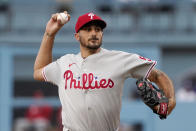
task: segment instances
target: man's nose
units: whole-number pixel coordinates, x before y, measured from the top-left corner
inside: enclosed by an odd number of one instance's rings
[[[91,30],[92,35],[96,35],[96,30],[94,29]]]

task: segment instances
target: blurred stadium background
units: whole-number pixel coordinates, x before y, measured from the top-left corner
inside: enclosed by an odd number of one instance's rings
[[[78,44],[74,39],[74,26],[79,15],[92,11],[103,17],[107,23],[107,28],[104,33],[103,46],[106,48],[138,53],[144,56],[157,61],[158,63],[156,67],[167,73],[173,81],[175,86],[177,101],[177,106],[171,115],[165,120],[160,120],[157,116],[153,115],[152,111],[141,102],[135,92],[135,81],[128,79],[125,83],[121,116],[121,131],[191,131],[195,131],[196,111],[196,17],[196,0],[0,0],[0,131],[23,131],[22,128],[26,127],[26,131],[39,131],[31,124],[38,118],[42,118],[42,121],[38,121],[38,124],[34,124],[43,130],[47,125],[47,131],[61,131],[61,127],[59,115],[60,109],[60,104],[58,98],[58,90],[54,85],[38,82],[33,80],[33,68],[35,57],[40,45],[46,24],[52,14],[64,10],[68,10],[71,14],[71,20],[58,34],[55,40],[54,52],[54,60],[65,53],[76,53],[80,50]]]

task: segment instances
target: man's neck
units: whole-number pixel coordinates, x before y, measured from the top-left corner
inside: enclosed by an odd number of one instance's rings
[[[100,52],[101,48],[95,49],[94,51],[94,49],[80,48],[82,58],[84,59],[91,55],[95,54],[99,52]]]

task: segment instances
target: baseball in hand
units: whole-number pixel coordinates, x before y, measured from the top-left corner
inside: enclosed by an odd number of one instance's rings
[[[58,18],[56,19],[61,21],[61,24],[63,24],[67,23],[68,19],[68,15],[64,13],[59,13],[57,17]]]

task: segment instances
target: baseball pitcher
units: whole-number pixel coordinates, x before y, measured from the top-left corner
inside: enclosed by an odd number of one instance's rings
[[[161,119],[166,118],[171,112],[174,109],[176,101],[175,102],[174,88],[172,82],[165,73],[154,68],[156,62],[138,55],[136,54],[119,51],[105,49],[101,47],[103,35],[103,31],[106,27],[106,22],[100,17],[93,13],[87,13],[78,17],[75,27],[75,38],[78,42],[80,47],[80,52],[77,54],[67,54],[52,62],[52,50],[56,34],[70,19],[70,15],[66,12],[53,14],[50,20],[48,21],[41,45],[35,61],[34,70],[34,79],[42,81],[50,82],[58,86],[59,97],[62,105],[62,117],[63,131],[118,131],[120,122],[121,99],[124,82],[127,78],[134,78],[138,80],[137,82],[138,92],[145,104],[149,106],[155,113],[159,115]],[[156,88],[151,82],[154,82],[157,86]]]

